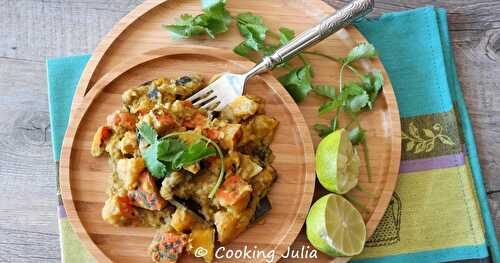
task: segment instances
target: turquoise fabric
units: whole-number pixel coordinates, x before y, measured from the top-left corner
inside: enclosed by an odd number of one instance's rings
[[[356,25],[369,41],[375,45],[390,76],[398,101],[402,118],[439,112],[451,111],[454,102],[458,107],[466,139],[468,152],[483,216],[490,253],[495,262],[500,262],[498,246],[492,221],[488,206],[475,146],[472,129],[458,81],[450,45],[446,21],[446,15],[444,10],[438,10],[436,18],[436,11],[432,6],[408,11],[388,14],[376,19],[365,19],[358,21]],[[59,159],[60,149],[69,116],[70,107],[75,88],[85,65],[89,59],[89,55],[53,59],[49,59],[47,63],[52,136],[55,160]],[[370,260],[369,262],[430,262],[468,258],[478,253],[469,253],[473,248],[454,248],[393,256]],[[485,250],[481,254],[488,254]],[[479,248],[484,250],[484,246]]]
[[[433,7],[426,7],[408,11],[386,14],[376,19],[365,19],[357,22],[356,26],[371,43],[375,45],[380,54],[381,59],[388,72],[398,100],[401,117],[411,117],[439,112],[446,112],[451,110],[452,106],[444,58],[439,29],[436,24],[436,13]]]
[[[456,66],[451,45],[444,45],[444,49],[445,59],[448,65],[449,72],[448,73],[451,90],[451,96],[453,101],[456,105],[459,113],[465,139],[467,151],[469,156],[469,161],[473,176],[480,205],[484,220],[487,241],[489,244],[491,256],[494,262],[500,262],[500,250],[498,241],[496,237],[495,227],[489,210],[488,199],[484,185],[483,179],[474,137],[473,128],[467,111],[467,107],[463,96],[459,80],[457,75]],[[439,8],[438,13],[440,24],[441,38],[443,43],[450,43],[450,39],[448,29],[445,10]]]
[[[380,54],[381,59],[388,72],[396,94],[401,117],[411,117],[439,112],[451,111],[455,102],[459,111],[471,167],[483,218],[486,236],[492,259],[496,262],[500,262],[500,252],[495,230],[488,204],[480,167],[472,128],[457,75],[452,48],[450,42],[445,10],[432,7],[422,7],[414,10],[385,14],[375,19],[363,19],[356,22],[356,26],[371,43],[375,45]],[[450,254],[456,252],[450,250]]]
[[[62,143],[67,126],[72,101],[75,90],[81,75],[91,55],[81,55],[79,56],[74,56],[47,60],[47,73],[48,87],[49,105],[51,129],[51,136],[53,147],[53,152],[54,160],[58,161],[60,157],[60,151]]]
[[[366,259],[358,260],[354,260],[351,262],[360,263],[416,263],[445,262],[461,260],[466,259],[471,259],[477,257],[477,255],[486,255],[483,257],[487,257],[488,253],[486,246],[468,246],[464,247],[456,247],[443,249],[439,249],[428,251],[393,255],[380,258]]]

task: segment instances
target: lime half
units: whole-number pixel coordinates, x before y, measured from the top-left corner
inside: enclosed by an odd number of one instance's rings
[[[359,173],[360,163],[359,156],[349,140],[347,132],[343,129],[333,132],[323,139],[322,139],[317,148],[316,153],[316,170],[317,176],[321,185],[331,192],[339,194],[345,194],[357,185]]]
[[[352,256],[362,253],[366,239],[366,227],[361,215],[353,205],[341,196],[334,194],[328,194],[315,202],[311,208],[307,217],[306,224],[306,231],[308,239],[315,248],[324,253],[331,256]]]

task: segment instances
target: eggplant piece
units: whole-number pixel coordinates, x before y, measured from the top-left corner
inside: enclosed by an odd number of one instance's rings
[[[148,86],[152,84],[153,80],[148,80],[150,81],[147,81],[141,84],[140,86]]]
[[[172,199],[168,200],[168,202],[178,208],[185,209],[192,215],[200,222],[209,225],[209,222],[207,222],[201,212],[201,207],[198,203],[193,200],[189,199],[181,199],[174,196]]]
[[[267,195],[261,199],[260,200],[256,208],[256,210],[251,222],[254,223],[255,223],[264,217],[272,208],[271,204],[267,196]]]
[[[148,98],[152,100],[153,100],[157,99],[160,94],[160,91],[155,87],[151,89],[150,89],[147,94]]]
[[[175,81],[175,84],[179,86],[184,85],[192,81],[193,79],[189,76],[184,76],[180,78]]]

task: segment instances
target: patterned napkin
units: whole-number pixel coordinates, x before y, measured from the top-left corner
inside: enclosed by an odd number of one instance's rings
[[[397,98],[402,119],[403,143],[400,177],[396,191],[388,209],[374,235],[367,243],[367,247],[361,256],[356,257],[355,262],[438,262],[471,259],[485,259],[490,255],[495,261],[499,260],[499,250],[483,184],[471,126],[456,74],[452,51],[450,47],[445,10],[427,7],[409,11],[387,14],[379,18],[361,20],[355,26],[375,45],[390,76]],[[55,161],[59,159],[60,150],[75,87],[89,55],[52,59],[47,61],[52,135]],[[62,261],[74,263],[95,262],[78,240],[65,216],[64,208],[61,203],[59,207],[61,237]]]

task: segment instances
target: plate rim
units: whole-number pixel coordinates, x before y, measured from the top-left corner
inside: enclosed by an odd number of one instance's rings
[[[153,50],[136,57],[132,57],[125,62],[120,64],[107,73],[94,85],[90,91],[74,110],[74,120],[70,120],[63,142],[59,170],[59,181],[62,199],[69,220],[79,238],[92,255],[100,262],[113,262],[97,245],[90,236],[82,222],[74,202],[71,184],[71,155],[74,142],[74,137],[77,133],[88,110],[94,101],[108,85],[128,71],[140,65],[163,57],[177,55],[202,55],[227,61],[241,67],[249,68],[254,64],[224,49],[202,46],[186,45],[182,47],[170,47]],[[299,203],[299,209],[294,213],[293,222],[284,236],[278,243],[274,245],[273,249],[279,256],[275,258],[273,262],[278,261],[285,250],[292,245],[301,230],[312,202],[316,180],[314,150],[312,139],[306,122],[297,104],[285,89],[270,73],[258,75],[277,95],[282,101],[284,106],[290,114],[297,128],[298,134],[303,146],[304,174],[304,186]]]
[[[388,176],[385,177],[386,182],[383,187],[378,201],[374,211],[367,220],[367,236],[369,237],[375,232],[376,228],[387,208],[397,185],[401,155],[401,123],[398,106],[393,88],[387,72],[379,59],[370,62],[372,65],[381,70],[386,81],[383,91],[388,106],[390,127],[392,139],[390,141],[391,146],[390,151],[390,159],[387,170]],[[89,84],[99,65],[105,58],[111,48],[118,38],[132,25],[149,12],[165,3],[175,1],[173,0],[144,0],[146,1],[139,5],[117,22],[98,44],[82,74],[82,77],[78,83],[72,106],[72,116],[74,109],[78,107],[78,103],[83,100],[87,91],[94,88]],[[321,0],[300,0],[309,6],[315,6],[319,10],[318,17],[322,17],[334,11],[334,8]],[[354,43],[356,41],[364,41],[368,42],[364,36],[356,29],[352,27],[340,30],[343,36],[343,40]],[[338,263],[338,260],[333,261]]]

